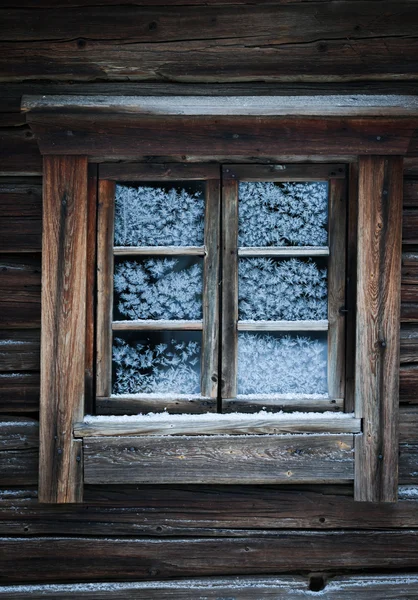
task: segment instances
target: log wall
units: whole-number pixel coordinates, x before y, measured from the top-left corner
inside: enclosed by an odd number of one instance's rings
[[[0,547],[0,584],[27,586],[0,589],[0,598],[36,598],[194,598],[204,593],[206,598],[291,598],[303,590],[324,590],[324,597],[388,598],[417,597],[418,533],[418,140],[412,142],[405,162],[400,369],[400,501],[390,506],[354,503],[352,486],[133,486],[87,486],[84,505],[45,506],[37,502],[41,265],[41,221],[42,163],[37,145],[19,108],[22,94],[208,94],[418,93],[418,6],[413,0],[389,1],[284,0],[257,3],[189,0],[153,3],[137,0],[122,4],[112,0],[87,3],[69,0],[62,7],[56,0],[23,0],[0,10],[0,338]],[[180,154],[160,159],[191,163],[195,157]],[[120,582],[113,585],[73,586],[85,582]],[[160,583],[175,578],[191,581]]]

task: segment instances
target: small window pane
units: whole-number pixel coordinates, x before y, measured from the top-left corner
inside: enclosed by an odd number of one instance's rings
[[[327,338],[326,333],[319,332],[307,334],[303,332],[297,334],[269,333],[252,333],[247,332],[238,334],[238,395],[261,394],[300,394],[309,395],[328,394],[327,377]]]
[[[125,395],[149,393],[158,394],[200,394],[201,332],[184,332],[154,331],[152,332],[119,332],[114,335],[113,350],[113,356],[112,393]]]
[[[327,275],[326,260],[296,259],[244,258],[239,260],[239,320],[327,320]]]
[[[123,184],[116,184],[115,211],[115,246],[202,246],[204,241],[204,182],[185,182],[183,183],[149,183],[145,185]]]
[[[262,246],[266,247],[275,246],[326,246],[328,238],[327,229],[328,207],[328,182],[239,182],[239,246]]]
[[[152,319],[177,320],[181,319],[192,320],[202,320],[202,297],[203,263],[202,258],[188,257],[130,259],[120,258],[115,260],[114,285],[114,320],[137,320]]]

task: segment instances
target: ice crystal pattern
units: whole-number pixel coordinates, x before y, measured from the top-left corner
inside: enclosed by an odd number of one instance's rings
[[[305,337],[285,335],[280,337],[274,337],[268,334],[241,333],[238,339],[238,394],[327,394],[327,386],[326,359],[324,353],[325,345],[318,340]]]
[[[115,223],[115,244],[123,246],[162,246],[166,245],[183,246],[202,245],[204,232],[204,199],[202,193],[189,193],[184,189],[172,188],[168,190],[163,188],[142,186],[138,187],[122,185],[116,185]]]
[[[113,349],[113,360],[115,368],[115,376],[113,386],[113,394],[122,394],[150,393],[173,394],[197,394],[200,390],[199,374],[200,344],[194,341],[189,342],[172,340],[168,343],[161,343],[156,345],[149,343],[142,343],[130,344],[119,338],[115,338]]]
[[[239,319],[244,320],[319,320],[327,318],[327,270],[318,268],[317,264],[310,260],[287,259],[280,261],[264,258],[239,259]]]
[[[326,228],[327,220],[328,188],[327,182],[304,182],[300,183],[288,182],[281,183],[265,182],[240,182],[239,187],[239,246],[327,246],[327,232]]]
[[[118,310],[126,318],[135,320],[140,319],[193,319],[197,320],[202,318],[202,264],[196,263],[188,268],[177,271],[174,270],[178,264],[178,259],[150,259],[141,262],[137,261],[125,261],[116,265],[114,279],[114,289],[119,294]]]

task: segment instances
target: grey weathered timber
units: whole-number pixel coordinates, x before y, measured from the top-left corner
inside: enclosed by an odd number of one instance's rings
[[[41,180],[34,178],[26,183],[24,177],[7,182],[0,181],[0,212],[1,216],[0,227],[0,251],[18,253],[34,251],[39,251],[41,247],[41,225],[42,197]]]
[[[2,413],[10,414],[19,413],[32,413],[39,410],[40,379],[39,372],[16,373],[0,373],[0,409]]]
[[[206,397],[217,398],[218,394],[219,346],[219,311],[220,303],[219,298],[220,294],[219,285],[220,263],[220,242],[221,238],[220,223],[220,179],[212,179],[205,182],[205,224],[204,235],[205,251],[202,300],[203,318],[201,375],[201,394]],[[218,178],[220,175],[219,167],[217,168]]]
[[[164,436],[179,435],[197,435],[278,434],[289,433],[293,434],[304,433],[361,433],[360,420],[348,414],[337,418],[333,415],[319,414],[306,419],[303,414],[297,413],[293,415],[279,415],[269,414],[251,416],[225,415],[191,419],[190,416],[172,416],[169,420],[151,416],[127,419],[123,417],[119,420],[95,419],[74,424],[74,437],[96,437],[148,435]]]
[[[161,437],[153,436],[84,438],[84,475],[86,484],[129,483],[226,483],[314,483],[348,482],[354,478],[353,451],[353,436],[348,434],[312,435],[282,436],[278,435],[217,436],[201,436]]]
[[[88,166],[87,215],[87,234],[86,297],[86,327],[85,350],[85,400],[84,405],[85,411],[88,415],[94,411],[94,405],[95,385],[94,376],[95,354],[95,348],[96,292],[96,254],[97,232],[97,218],[98,190],[97,165],[91,164]]]
[[[115,331],[141,331],[164,330],[203,330],[203,325],[202,321],[168,320],[134,320],[130,321],[113,321],[110,328]]]
[[[189,247],[175,246],[121,246],[115,246],[113,250],[114,255],[124,256],[127,255],[146,255],[144,256],[153,255],[166,256],[178,255],[205,256],[205,248],[201,247],[187,246]]]
[[[43,210],[41,370],[40,443],[40,466],[39,497],[41,502],[80,502],[81,458],[78,445],[72,438],[72,424],[82,418],[84,406],[84,394],[86,306],[87,222],[87,159],[83,157],[57,157],[49,156],[44,159]]]
[[[238,321],[237,327],[238,331],[328,331],[329,327],[329,323],[327,320],[317,321],[260,321],[244,321]]]
[[[238,247],[238,256],[260,256],[283,257],[298,257],[321,256],[329,256],[329,247],[294,247]]]
[[[227,398],[222,401],[223,411],[227,413],[236,412],[257,412],[261,410],[274,411],[282,410],[285,411],[304,411],[308,412],[327,411],[339,411],[343,409],[344,405],[344,399],[340,398],[338,399],[320,396],[288,396],[284,395],[279,397],[274,395],[237,395],[236,398]]]
[[[0,372],[31,371],[39,371],[40,365],[40,329],[26,330],[9,330],[0,330]]]
[[[313,594],[311,585],[314,581],[323,586],[319,593],[330,600],[339,600],[343,597],[349,600],[381,600],[383,596],[389,600],[415,600],[418,593],[418,576],[411,574],[336,576],[329,580],[319,572],[311,577],[295,576],[271,577],[265,576],[180,579],[171,581],[90,583],[66,584],[57,585],[49,584],[5,586],[0,589],[0,597],[18,600],[62,600],[76,598],[98,600],[112,599],[119,600],[195,600],[200,597],[209,600],[218,600],[222,598],[230,598],[234,600],[277,600],[282,597],[288,600],[298,600],[302,597]]]
[[[111,360],[112,338],[113,296],[113,258],[114,228],[114,211],[115,183],[107,180],[99,180],[98,196],[99,198],[97,220],[97,305],[96,362],[96,393],[98,397],[111,395]]]
[[[0,421],[0,485],[26,485],[37,482],[38,461],[39,431],[38,423],[34,420],[20,417],[2,417]]]
[[[136,415],[140,413],[157,412],[166,412],[170,414],[175,414],[188,413],[193,414],[205,412],[216,412],[217,408],[217,400],[212,398],[196,395],[192,396],[179,394],[168,395],[148,394],[143,395],[123,396],[116,395],[107,397],[96,397],[96,413],[104,415]]]
[[[355,496],[358,501],[397,501],[399,373],[399,334],[401,255],[402,193],[403,158],[360,157],[359,164],[358,252],[357,259],[357,312],[355,412],[357,417],[363,418],[363,435],[356,439],[356,459]]]
[[[401,443],[413,443],[418,444],[418,407],[401,407],[399,415],[399,435]]]
[[[132,113],[141,115],[220,116],[226,115],[239,116],[363,116],[373,117],[386,116],[403,117],[412,115],[418,117],[418,100],[417,96],[389,95],[360,95],[344,95],[290,96],[252,96],[240,97],[239,103],[234,96],[215,97],[209,96],[173,96],[169,97],[149,96],[71,96],[33,96],[25,95],[22,99],[21,108],[22,112],[54,110],[117,113]]]
[[[412,325],[405,324],[401,326],[400,337],[400,360],[401,364],[412,363],[418,363],[418,326],[411,324]]]
[[[9,254],[0,256],[0,287],[2,291],[0,301],[0,325],[2,329],[24,328],[29,329],[39,329],[41,313],[41,263],[39,254]]]
[[[407,153],[411,138],[418,127],[418,117],[399,118],[378,117],[292,117],[210,116],[146,116],[122,113],[118,114],[97,113],[93,115],[76,112],[35,112],[27,113],[27,120],[38,142],[41,154],[86,155],[93,159],[137,158],[146,154],[164,156],[174,154],[202,156],[218,155],[266,157],[271,154],[304,157],[311,154],[333,156],[342,157],[355,154],[386,155],[403,155]]]
[[[237,253],[238,231],[238,183],[236,179],[229,178],[227,169],[223,169],[222,196],[222,262],[221,285],[222,294],[221,317],[221,399],[234,398],[237,393],[237,372],[238,354],[237,350],[238,334],[237,330],[238,314],[238,257]]]
[[[110,581],[125,579],[148,580],[152,577],[162,579],[174,578],[237,575],[292,573],[316,571],[320,569],[331,571],[360,569],[416,569],[418,562],[418,532],[413,530],[361,531],[338,531],[326,532],[304,531],[290,531],[280,532],[259,530],[246,532],[242,538],[181,538],[151,539],[143,537],[119,538],[93,538],[71,536],[0,538],[3,551],[0,562],[3,583],[37,582],[72,583],[80,581],[80,573],[84,581]]]
[[[23,417],[14,416],[12,417],[2,416],[0,419],[0,451],[7,450],[19,450],[39,447],[39,425],[36,420]]]
[[[218,165],[214,164],[192,164],[188,163],[182,164],[167,164],[121,163],[114,164],[108,163],[100,166],[99,169],[100,178],[117,181],[167,181],[186,180],[193,181],[219,179],[220,169]]]
[[[329,199],[328,228],[330,256],[328,262],[328,270],[327,274],[328,280],[328,393],[331,398],[345,398],[345,350],[346,340],[345,315],[346,291],[346,236],[347,218],[346,195],[347,184],[345,179],[336,179],[332,178],[329,183]]]

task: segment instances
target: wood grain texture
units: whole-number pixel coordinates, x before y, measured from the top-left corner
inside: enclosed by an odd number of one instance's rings
[[[418,363],[418,326],[411,324],[404,324],[401,326],[400,337],[400,360],[401,364],[414,363]]]
[[[237,394],[238,340],[237,324],[238,320],[238,257],[237,253],[238,235],[238,183],[236,179],[229,178],[227,168],[223,171],[222,194],[222,248],[221,259],[222,263],[221,284],[222,295],[221,314],[221,399],[234,398]]]
[[[24,179],[0,183],[0,212],[1,216],[0,227],[0,251],[18,253],[22,252],[39,251],[41,247],[41,228],[42,194],[40,180],[25,183]]]
[[[40,473],[39,492],[40,502],[74,502],[80,500],[79,479],[81,472],[76,443],[72,440],[72,424],[82,418],[84,405],[86,297],[87,231],[87,161],[85,157],[44,157],[42,299],[41,362],[40,456]]]
[[[91,164],[88,166],[87,215],[87,238],[86,251],[87,255],[86,274],[86,326],[85,349],[85,411],[88,415],[94,413],[95,383],[94,379],[96,338],[96,276],[96,261],[97,227],[98,179],[97,165]]]
[[[238,321],[237,326],[237,331],[328,331],[329,327],[329,323],[328,320],[313,322],[315,321]]]
[[[347,215],[346,282],[346,330],[345,365],[346,369],[344,409],[348,412],[354,412],[355,394],[355,366],[356,322],[357,250],[357,228],[358,206],[358,161],[348,166],[348,200]]]
[[[324,568],[328,571],[364,569],[377,569],[381,571],[405,569],[416,569],[418,562],[418,534],[415,530],[399,531],[350,531],[320,532],[304,531],[266,532],[262,531],[248,532],[242,538],[174,539],[151,540],[143,537],[102,539],[74,537],[33,538],[29,537],[1,539],[3,551],[1,559],[2,583],[45,582],[113,581],[126,579],[135,580],[163,579],[180,577],[267,574],[309,572]]]
[[[409,365],[403,365],[400,369],[399,374],[400,401],[404,403],[418,404],[418,364],[411,364]]]
[[[263,396],[245,396],[239,395],[233,399],[223,399],[223,412],[227,413],[236,412],[251,413],[263,410],[276,412],[281,411],[287,412],[292,411],[320,412],[325,411],[341,411],[344,406],[344,399],[335,399],[325,398],[320,396],[304,397],[299,398],[290,396],[284,396],[279,398],[267,395]]]
[[[108,437],[83,439],[85,484],[124,483],[219,483],[237,484],[242,483],[265,483],[314,482],[318,483],[347,482],[354,477],[353,454],[353,436],[348,434],[334,435],[287,436],[271,435],[266,436],[250,435],[229,438],[222,436],[207,437],[185,436],[171,438],[154,436],[114,438]]]
[[[0,372],[40,371],[40,330],[0,330]]]
[[[177,82],[292,81],[315,82],[373,80],[407,80],[415,72],[417,37],[414,25],[417,18],[416,4],[411,0],[385,0],[377,5],[374,1],[320,2],[286,2],[249,5],[240,1],[239,11],[234,5],[191,5],[188,1],[185,6],[115,5],[109,4],[104,11],[98,6],[79,5],[75,12],[71,6],[50,5],[47,23],[39,9],[27,8],[5,8],[0,15],[5,28],[1,40],[0,76],[3,81],[35,80],[39,79],[68,81],[121,80],[170,81]]]
[[[0,287],[1,291],[0,308],[0,325],[3,329],[26,328],[40,328],[41,305],[41,265],[40,256],[36,254],[23,255],[15,254],[13,255],[0,255]]]
[[[160,397],[149,394],[142,397],[135,396],[129,397],[122,397],[114,396],[96,398],[96,414],[107,415],[136,415],[140,413],[159,412],[166,412],[170,414],[179,414],[186,413],[195,414],[205,412],[216,412],[217,408],[217,400],[201,396],[175,395],[169,397],[165,396]]]
[[[176,116],[144,117],[126,114],[114,115],[101,114],[87,115],[76,113],[66,113],[30,112],[26,117],[37,139],[42,154],[82,154],[94,158],[108,159],[136,157],[146,155],[193,154],[197,156],[222,155],[239,156],[293,155],[303,157],[310,154],[342,156],[364,154],[403,155],[407,152],[411,137],[418,125],[417,119],[359,118],[237,117],[186,117]]]
[[[116,331],[145,331],[166,330],[177,331],[185,330],[198,331],[203,329],[203,321],[163,320],[133,320],[131,321],[113,321],[111,325],[111,330]],[[113,292],[113,287],[108,290],[108,295],[111,295],[111,289]],[[109,340],[110,346],[113,340]],[[108,389],[107,393],[110,393],[110,388]]]
[[[202,297],[203,315],[202,349],[201,372],[201,394],[207,397],[218,398],[219,360],[219,329],[220,289],[219,283],[220,271],[220,250],[221,236],[220,223],[221,215],[220,180],[211,179],[205,182],[205,227],[204,234],[205,254],[203,272],[203,292]],[[218,168],[218,178],[221,172]]]
[[[40,381],[39,373],[14,373],[4,373],[0,374],[0,412],[9,414],[14,413],[31,413],[39,411]]]
[[[97,350],[96,361],[96,397],[108,396],[111,394],[111,362],[113,303],[113,255],[114,233],[114,214],[115,182],[100,179],[98,189],[97,238],[97,331],[96,346]]]
[[[117,181],[151,181],[202,180],[219,179],[220,172],[218,165],[192,164],[152,164],[136,163],[114,164],[104,164],[99,167],[99,174],[101,179],[107,179]]]
[[[397,495],[399,372],[399,333],[401,254],[402,194],[403,167],[401,158],[359,157],[359,205],[358,228],[356,362],[356,389],[355,408],[356,416],[363,418],[363,436],[356,438],[356,461],[355,498],[360,501],[396,501]]]
[[[329,255],[329,247],[298,247],[238,247],[238,256],[257,256],[280,257],[294,257],[325,256]]]

